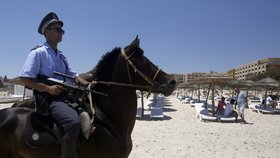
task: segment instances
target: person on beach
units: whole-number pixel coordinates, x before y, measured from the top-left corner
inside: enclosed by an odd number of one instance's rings
[[[44,17],[41,22],[38,29],[39,34],[44,35],[46,42],[32,49],[22,69],[20,76],[21,81],[27,86],[33,89],[35,93],[35,92],[47,94],[47,97],[42,100],[49,102],[47,109],[48,113],[54,118],[59,128],[62,132],[61,151],[61,158],[77,158],[76,144],[80,133],[81,127],[81,123],[78,114],[60,94],[66,89],[60,85],[49,85],[42,83],[38,81],[38,75],[42,75],[50,77],[61,80],[66,80],[61,76],[54,74],[55,71],[71,76],[75,78],[75,82],[85,87],[89,85],[90,83],[78,76],[77,72],[71,70],[71,69],[66,58],[58,48],[58,43],[62,41],[62,37],[65,33],[63,29],[63,22],[59,20],[58,16],[55,13],[51,12]],[[35,95],[35,100],[37,100]]]
[[[276,108],[277,102],[274,100],[273,100],[271,95],[269,95],[266,99],[266,105],[271,107],[272,108]]]
[[[229,117],[235,117],[237,120],[238,115],[236,111],[233,110],[233,106],[235,102],[235,99],[231,99],[230,102],[231,103],[227,103],[225,109],[224,116]]]
[[[236,104],[238,107],[238,113],[241,118],[242,122],[245,123],[246,123],[244,116],[244,110],[246,106],[247,102],[247,96],[245,92],[244,91],[240,91],[237,87],[235,90],[235,91],[237,95],[236,96],[236,101],[234,110],[235,108],[236,110]]]
[[[223,96],[220,101],[219,99],[218,106],[216,111],[216,115],[218,113],[222,115],[224,115],[224,110],[225,112],[224,106],[226,106],[225,99]]]

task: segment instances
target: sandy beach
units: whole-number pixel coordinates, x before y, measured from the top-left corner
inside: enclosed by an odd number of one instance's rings
[[[137,119],[132,135],[133,143],[133,148],[129,158],[172,158],[204,157],[218,158],[222,157],[231,158],[246,158],[250,157],[255,158],[274,158],[279,157],[280,141],[280,115],[264,114],[259,114],[246,109],[245,110],[245,118],[249,124],[234,123],[208,122],[202,122],[195,117],[195,109],[188,104],[182,104],[174,95],[165,99],[164,115],[166,116],[161,120],[151,120],[149,116],[151,111],[145,110],[145,117],[142,119]]]
[[[8,108],[12,106],[14,104],[12,103],[1,103],[0,105],[0,109]]]
[[[274,158],[279,157],[280,141],[280,115],[260,114],[245,109],[245,116],[248,124],[235,123],[209,122],[202,122],[195,117],[195,109],[188,104],[183,104],[174,96],[165,98],[164,114],[164,118],[155,120],[150,118],[150,112],[148,108],[145,109],[145,115],[142,119],[137,119],[132,135],[133,143],[133,148],[129,158],[182,158],[195,157],[218,158],[222,157],[231,158]],[[11,106],[11,104],[0,104],[0,109]]]

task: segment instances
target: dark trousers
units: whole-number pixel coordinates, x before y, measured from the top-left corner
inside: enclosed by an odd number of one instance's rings
[[[79,136],[80,133],[81,125],[79,117],[76,111],[71,107],[67,104],[63,102],[59,101],[53,101],[50,105],[49,107],[50,115],[54,118],[58,125],[58,126],[62,131],[63,137],[64,139],[68,139],[77,140]]]

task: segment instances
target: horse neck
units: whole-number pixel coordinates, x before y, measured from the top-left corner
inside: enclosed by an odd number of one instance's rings
[[[103,111],[107,116],[114,127],[118,132],[121,135],[127,136],[130,135],[133,129],[135,122],[136,116],[137,102],[136,89],[130,87],[120,86],[109,86],[108,93],[109,96],[104,98],[103,96],[103,100],[100,103],[102,107]],[[124,80],[128,80],[128,76],[122,73],[124,71],[114,71],[116,73],[112,74],[114,76],[111,81],[113,82],[124,83],[128,83],[128,82]],[[119,70],[123,69],[119,67],[115,67],[115,69]],[[126,69],[123,70],[126,71]]]

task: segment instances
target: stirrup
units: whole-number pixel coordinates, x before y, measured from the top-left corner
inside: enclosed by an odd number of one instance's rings
[[[81,124],[82,132],[85,138],[88,139],[93,132],[94,132],[95,128],[91,123],[91,121],[90,117],[88,113],[84,111],[85,112],[80,113],[79,117],[81,122]]]

